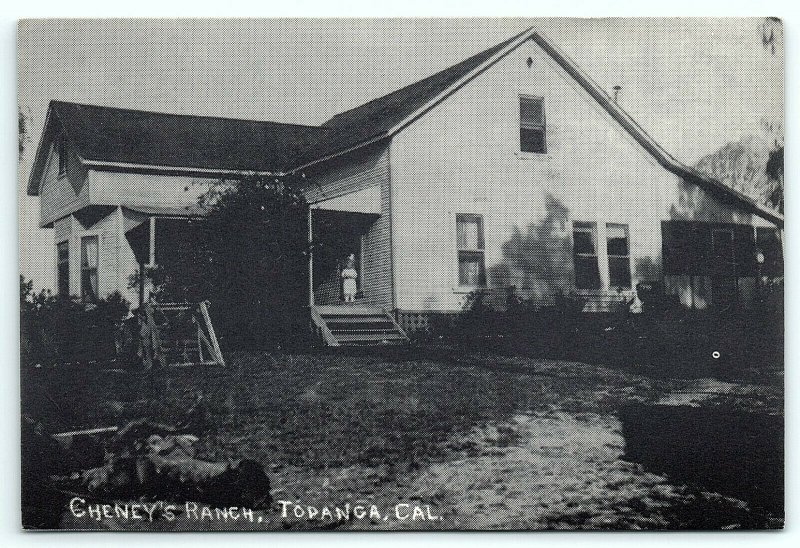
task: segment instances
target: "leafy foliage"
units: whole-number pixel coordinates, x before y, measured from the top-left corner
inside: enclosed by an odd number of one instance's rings
[[[771,191],[768,197],[768,202],[781,213],[783,213],[784,205],[784,148],[782,145],[770,151],[765,170],[768,178],[773,183]]]
[[[268,180],[254,176],[247,176],[233,181],[222,181],[200,199],[200,206],[208,212],[204,219],[191,221],[181,233],[180,240],[159,259],[160,267],[148,273],[157,289],[157,297],[161,300],[194,302],[207,299],[212,303],[212,313],[215,327],[222,343],[247,348],[268,348],[295,344],[306,335],[306,322],[308,250],[307,235],[307,205],[303,196],[293,189],[294,180],[288,177]]]
[[[20,277],[21,341],[21,365],[49,365],[70,362],[86,362],[111,360],[115,355],[115,336],[119,323],[129,314],[129,304],[116,292],[107,297],[90,304],[83,303],[76,297],[53,296],[49,291],[34,293],[32,282]]]

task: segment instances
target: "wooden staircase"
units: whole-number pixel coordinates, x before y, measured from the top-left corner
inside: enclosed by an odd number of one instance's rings
[[[396,322],[391,314],[383,309],[356,304],[344,304],[340,305],[317,305],[311,306],[311,316],[317,331],[327,346],[373,346],[402,345],[409,342],[408,336]]]
[[[151,302],[144,304],[150,332],[154,334],[152,345],[153,349],[153,357],[158,359],[163,365],[178,366],[207,365],[225,365],[224,361],[208,311],[206,302],[191,305],[187,303],[162,303]]]

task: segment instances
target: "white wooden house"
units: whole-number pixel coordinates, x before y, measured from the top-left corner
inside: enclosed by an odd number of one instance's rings
[[[317,238],[334,238],[329,232],[320,235],[319,226],[340,226],[335,237],[343,255],[357,255],[361,306],[394,311],[401,324],[412,329],[423,326],[430,314],[460,311],[466,293],[485,288],[500,307],[507,287],[546,306],[559,294],[579,294],[587,299],[586,311],[604,310],[644,282],[657,282],[688,307],[728,306],[733,299],[745,306],[754,299],[759,275],[782,276],[782,216],[675,159],[648,135],[598,84],[542,34],[531,28],[446,70],[336,116],[319,127],[162,114],[52,102],[29,183],[28,194],[41,196],[41,226],[55,228],[57,288],[64,293],[92,296],[119,291],[134,303],[137,295],[127,285],[138,264],[131,242],[135,228],[148,241],[146,263],[158,262],[159,241],[171,232],[169,221],[193,215],[198,196],[215,180],[244,171],[272,174],[303,171],[309,182],[304,191],[312,206],[310,231]],[[318,262],[309,266],[313,305],[339,305],[337,264]]]

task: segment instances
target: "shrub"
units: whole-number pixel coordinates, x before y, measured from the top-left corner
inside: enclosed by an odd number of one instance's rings
[[[307,218],[308,206],[302,194],[287,185],[286,178],[278,180],[255,177],[244,177],[235,181],[223,181],[200,199],[200,204],[208,213],[203,219],[189,223],[182,242],[162,258],[159,268],[149,272],[159,300],[195,302],[208,299],[212,304],[212,318],[221,343],[239,348],[255,349],[294,346],[308,337],[308,267]]]
[[[115,335],[121,322],[129,314],[129,305],[118,292],[92,303],[84,303],[74,297],[53,296],[49,291],[33,292],[32,282],[20,277],[21,341],[21,362],[23,366],[36,364],[47,365],[66,363],[101,361],[109,360],[115,357]]]

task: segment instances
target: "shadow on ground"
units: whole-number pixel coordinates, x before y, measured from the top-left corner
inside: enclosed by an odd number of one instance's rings
[[[783,516],[784,502],[783,467],[783,417],[761,413],[744,412],[721,407],[648,405],[627,405],[621,409],[619,415],[625,440],[625,458],[655,472],[668,474],[671,478],[743,500],[774,515]]]

